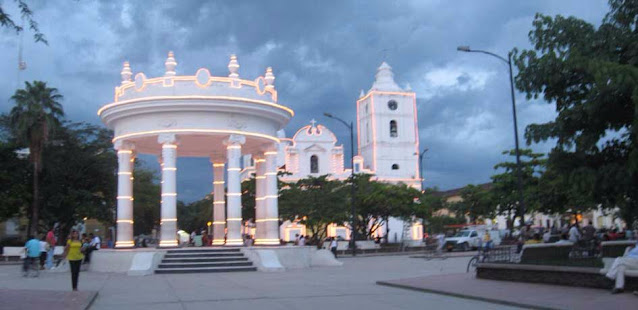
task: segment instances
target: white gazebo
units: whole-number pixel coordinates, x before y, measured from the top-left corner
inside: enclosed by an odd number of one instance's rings
[[[240,159],[243,154],[252,154],[256,164],[256,245],[278,245],[280,241],[278,219],[277,159],[278,131],[286,125],[294,113],[291,109],[277,103],[277,92],[274,86],[275,78],[270,67],[266,69],[265,75],[253,80],[240,79],[238,72],[239,66],[236,56],[231,55],[228,67],[229,73],[227,77],[212,76],[206,68],[200,68],[194,75],[186,76],[175,75],[177,63],[173,53],[169,52],[165,65],[165,75],[160,77],[147,78],[144,73],[133,74],[128,62],[124,63],[121,73],[122,81],[115,89],[114,101],[99,109],[98,114],[107,127],[115,131],[113,142],[118,155],[117,233],[115,248],[133,247],[133,160],[136,153],[157,155],[162,166],[160,247],[177,247],[176,199],[176,161],[178,157],[210,157],[214,176],[213,245],[239,246],[243,244],[242,233],[240,170]]]

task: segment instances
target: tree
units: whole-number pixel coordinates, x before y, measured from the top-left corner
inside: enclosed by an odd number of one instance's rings
[[[52,143],[46,144],[43,159],[45,163],[42,173],[41,192],[43,197],[40,218],[40,230],[51,228],[54,222],[59,222],[63,237],[71,227],[84,218],[91,218],[96,219],[108,225],[113,225],[116,201],[116,182],[117,160],[111,141],[113,133],[105,128],[83,123],[64,123],[51,136]]]
[[[372,237],[377,230],[385,224],[386,230],[385,235],[389,235],[389,225],[387,225],[390,217],[400,218],[404,221],[408,222],[412,222],[412,216],[415,215],[417,209],[415,207],[418,203],[421,193],[417,190],[404,184],[397,185],[377,182],[371,182],[372,188],[370,194],[363,198],[362,209],[357,211],[363,221],[367,221],[367,228],[364,235],[368,238]]]
[[[9,142],[0,141],[0,184],[4,184],[0,189],[0,222],[10,218],[23,215],[26,208],[31,202],[30,184],[31,180],[31,171],[28,160],[19,158],[16,154],[17,148]]]
[[[256,184],[256,180],[253,174],[250,179],[246,180],[241,183],[241,189],[242,197],[241,201],[242,205],[242,217],[244,221],[251,219],[255,220],[255,212]]]
[[[200,231],[203,229],[207,229],[207,222],[211,221],[211,218],[214,200],[212,195],[207,195],[205,198],[185,205],[181,201],[177,208],[177,215],[179,228],[189,232],[196,231]]]
[[[32,234],[36,234],[39,223],[39,211],[40,201],[39,190],[40,182],[39,178],[42,170],[42,159],[44,146],[48,142],[49,136],[52,130],[59,126],[60,120],[64,115],[62,107],[59,102],[62,98],[56,88],[48,88],[45,82],[35,81],[33,83],[25,82],[25,89],[18,89],[11,98],[16,104],[12,109],[10,113],[10,122],[17,141],[29,147],[30,153],[29,157],[33,165],[33,191],[32,206],[30,212],[30,222],[28,231]]]
[[[133,215],[135,219],[133,227],[134,235],[145,234],[151,234],[153,229],[159,227],[160,223],[161,209],[161,193],[160,178],[156,171],[144,168],[143,163],[138,159],[136,159],[133,175],[133,194],[134,200]],[[177,208],[178,221],[180,220],[179,213],[181,209]]]
[[[476,223],[477,219],[481,218],[492,217],[495,210],[493,203],[490,198],[490,191],[480,186],[470,184],[461,189],[460,193],[462,200],[450,204],[450,209],[459,217],[468,216],[470,223]]]
[[[552,188],[548,188],[546,193],[541,195],[540,182],[540,177],[544,171],[546,160],[543,153],[535,153],[530,149],[520,149],[521,176],[523,187],[523,194],[527,207],[527,212],[540,211],[548,213],[554,213],[559,212],[558,207],[564,205],[557,205],[546,198],[553,197]],[[519,205],[519,201],[517,175],[516,171],[517,167],[516,162],[505,161],[494,166],[494,170],[502,170],[502,172],[492,176],[492,186],[490,190],[491,194],[490,196],[492,212],[507,217],[507,227],[511,229],[516,217],[521,217]],[[516,156],[515,150],[503,151],[503,155]],[[546,199],[545,202],[541,200]]]
[[[43,34],[39,31],[39,27],[37,23],[33,18],[33,13],[25,1],[21,0],[13,0],[17,5],[19,9],[22,20],[27,22],[30,30],[34,32],[34,38],[35,42],[41,42],[45,44],[49,44],[48,43]],[[5,12],[2,6],[0,6],[0,26],[9,28],[16,31],[17,34],[25,30],[24,29],[23,26],[16,23],[10,15]]]
[[[598,28],[582,20],[572,17],[536,15],[529,38],[535,48],[523,51],[514,58],[519,71],[516,77],[516,88],[526,93],[528,98],[542,98],[556,107],[558,115],[555,120],[542,124],[532,124],[526,128],[525,136],[528,143],[551,140],[556,140],[556,145],[549,154],[546,173],[568,193],[566,197],[583,197],[579,203],[587,208],[600,205],[604,208],[619,208],[624,219],[629,224],[638,219],[638,150],[636,143],[638,136],[638,119],[636,115],[638,100],[638,3],[634,0],[609,0],[610,10]]]
[[[349,190],[342,182],[335,180],[329,180],[327,175],[316,177],[310,176],[307,178],[299,180],[295,183],[286,184],[280,187],[279,206],[279,214],[281,218],[293,221],[298,219],[301,224],[305,224],[311,235],[311,242],[315,243],[325,238],[327,233],[327,226],[332,223],[342,223],[348,220],[348,207],[346,203],[346,196],[345,191]]]

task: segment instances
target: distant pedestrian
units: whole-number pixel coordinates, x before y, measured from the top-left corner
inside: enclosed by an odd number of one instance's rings
[[[46,241],[49,245],[49,248],[47,253],[46,266],[47,269],[51,269],[53,266],[53,261],[56,243],[57,241],[52,227],[47,233],[46,237]]]
[[[300,234],[299,236],[299,234],[295,234],[295,238],[294,245],[299,245]]]
[[[298,245],[301,246],[305,246],[305,242],[306,242],[304,235],[301,235],[299,238],[299,240]]]
[[[85,240],[89,240],[87,246],[84,246],[84,256],[85,254],[84,263],[86,264],[90,264],[92,255],[92,252],[98,250],[101,244],[101,241],[99,237],[94,235],[93,233],[90,233],[87,239]]]
[[[40,255],[40,241],[33,236],[28,236],[28,240],[25,244],[25,256],[23,268],[24,276],[28,275],[29,268],[37,268],[36,262]]]
[[[588,242],[594,240],[595,236],[596,230],[593,226],[591,221],[589,221],[588,225],[586,225],[583,229],[583,240]]]
[[[576,223],[572,225],[572,226],[569,230],[569,241],[571,241],[573,243],[577,243],[581,238],[581,234],[577,223]]]
[[[77,291],[78,281],[80,271],[80,267],[84,256],[82,253],[82,241],[80,241],[78,231],[73,230],[70,238],[67,242],[64,252],[64,257],[68,260],[70,267],[71,273],[72,287],[73,291]]]
[[[49,246],[47,242],[45,241],[46,239],[47,238],[43,236],[41,240],[39,241],[40,249],[40,255],[39,260],[40,266],[40,270],[44,270],[45,268],[45,263]]]
[[[337,240],[335,237],[332,237],[330,244],[330,248],[332,253],[333,253],[334,257],[337,258],[337,249],[338,245]]]

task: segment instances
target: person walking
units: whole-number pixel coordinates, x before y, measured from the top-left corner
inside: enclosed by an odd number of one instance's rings
[[[40,255],[40,241],[33,236],[28,236],[28,240],[25,244],[25,256],[23,268],[25,278],[27,276],[30,268],[37,268],[36,262]]]
[[[56,240],[53,228],[51,228],[48,232],[46,236],[46,242],[48,243],[49,247],[48,252],[47,250],[46,267],[47,269],[51,269],[53,266],[54,252],[56,244]]]
[[[46,242],[46,238],[44,235],[40,241],[39,240],[40,248],[40,253],[39,262],[40,270],[44,270],[45,268],[45,263],[47,256],[49,244]]]
[[[67,242],[64,252],[64,257],[68,260],[70,267],[71,273],[72,287],[73,291],[77,291],[78,281],[81,264],[84,257],[81,250],[82,248],[82,241],[80,241],[78,231],[73,230],[71,234],[71,238]]]
[[[333,254],[336,259],[337,257],[337,245],[338,247],[337,239],[334,237],[333,236],[330,245],[331,251]]]

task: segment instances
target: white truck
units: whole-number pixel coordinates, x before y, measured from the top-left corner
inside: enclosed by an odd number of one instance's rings
[[[468,251],[472,249],[476,249],[481,246],[482,246],[484,237],[486,230],[480,230],[471,228],[467,229],[460,230],[457,234],[452,237],[445,238],[444,246],[447,251],[451,251],[455,249],[459,249],[463,251]],[[494,246],[500,244],[500,234],[498,230],[487,230],[489,232],[493,245]]]

